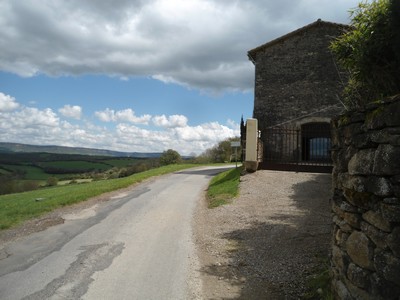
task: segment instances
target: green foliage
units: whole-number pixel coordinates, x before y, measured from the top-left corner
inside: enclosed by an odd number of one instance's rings
[[[400,0],[378,0],[370,3],[364,2],[360,3],[357,8],[351,11],[352,22],[351,23],[352,28],[346,33],[332,43],[331,48],[338,60],[340,64],[350,72],[350,76],[348,84],[345,90],[345,98],[347,103],[351,108],[356,109],[361,108],[367,104],[378,99],[396,94],[400,92]]]
[[[49,177],[46,182],[47,186],[57,186],[58,182],[58,178],[51,176],[53,177]]]
[[[234,153],[235,155],[235,153],[231,146],[231,142],[234,141],[238,141],[238,138],[230,138],[220,142],[215,146],[209,149],[208,149],[198,157],[197,158],[197,162],[202,163],[219,163],[230,162],[231,160],[235,161]],[[241,149],[238,149],[237,153],[238,155],[238,161],[240,160],[241,154]]]
[[[328,259],[319,257],[320,258],[316,258],[320,264],[318,268],[314,270],[310,277],[308,277],[307,284],[308,291],[306,293],[303,298],[309,300],[314,299],[333,300],[334,298],[332,292],[331,286],[330,265]]]
[[[178,164],[182,162],[182,160],[181,156],[177,151],[170,149],[168,150],[163,152],[160,158],[160,165],[163,166],[173,164]]]
[[[182,164],[180,165],[170,165],[140,173],[128,177],[109,180],[95,181],[87,183],[50,187],[30,192],[4,195],[0,195],[0,229],[4,229],[9,228],[29,219],[37,217],[58,207],[64,206],[83,201],[95,196],[108,192],[126,187],[151,177],[165,174],[181,170],[195,166],[196,165]]]
[[[236,168],[231,170],[221,173],[214,177],[211,181],[207,192],[207,196],[209,203],[209,208],[214,208],[228,203],[230,199],[238,195],[239,182],[240,174],[243,168]]]

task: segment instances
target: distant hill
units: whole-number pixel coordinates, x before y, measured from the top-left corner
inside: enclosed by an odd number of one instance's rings
[[[32,145],[16,143],[12,143],[0,142],[0,153],[4,152],[8,153],[19,152],[25,152],[27,153],[42,152],[60,154],[73,154],[88,155],[99,156],[122,157],[147,158],[156,158],[161,156],[161,153],[153,153],[131,152],[123,152],[107,150],[99,149],[88,148],[78,147],[70,147],[50,145],[44,146]]]

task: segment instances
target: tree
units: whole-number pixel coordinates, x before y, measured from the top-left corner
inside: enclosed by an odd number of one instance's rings
[[[166,150],[168,151],[164,151],[160,157],[160,164],[163,165],[177,164],[181,162],[182,160],[181,156],[177,151],[170,149]]]
[[[351,108],[358,109],[373,101],[379,100],[385,97],[394,95],[400,92],[400,0],[378,0],[370,3],[363,2],[359,4],[357,8],[351,11],[351,29],[332,43],[331,48],[341,65],[348,70],[350,74],[348,83],[344,92],[345,99],[347,103]]]
[[[231,159],[233,153],[231,145],[232,140],[233,141],[238,141],[238,138],[230,138],[220,142],[215,146],[207,150],[199,156],[196,160],[201,163],[218,163],[229,162]],[[239,149],[238,152],[238,159],[239,157],[240,159],[241,155],[240,153],[241,149]]]

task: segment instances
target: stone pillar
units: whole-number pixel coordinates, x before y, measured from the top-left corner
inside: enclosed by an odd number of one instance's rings
[[[257,170],[258,166],[258,155],[257,151],[258,147],[258,124],[257,119],[247,119],[246,126],[246,148],[245,167],[246,171],[250,172],[254,172]]]

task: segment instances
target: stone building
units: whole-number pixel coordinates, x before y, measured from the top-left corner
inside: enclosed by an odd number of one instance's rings
[[[341,24],[326,22],[319,19],[315,22],[280,37],[249,51],[248,56],[255,66],[255,92],[253,118],[257,118],[262,141],[264,146],[263,162],[261,166],[273,169],[276,164],[280,170],[284,164],[289,170],[294,164],[309,165],[313,162],[320,163],[330,161],[330,122],[331,118],[341,113],[344,108],[341,99],[343,84],[347,81],[346,74],[339,71],[329,47],[332,40],[344,33],[348,26]]]

